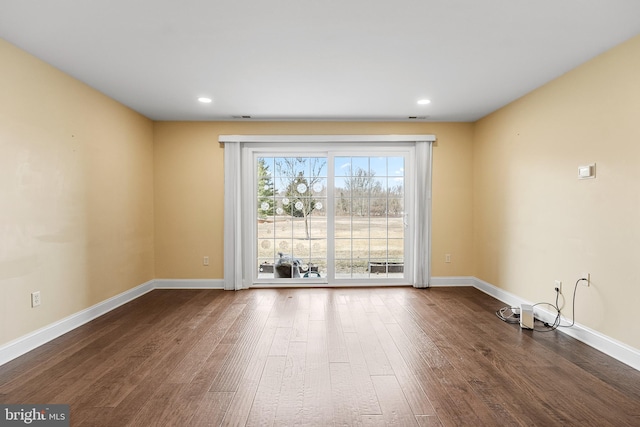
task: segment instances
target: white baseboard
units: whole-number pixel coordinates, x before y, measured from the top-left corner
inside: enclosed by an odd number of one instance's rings
[[[110,311],[147,293],[155,288],[154,281],[152,280],[108,299],[88,308],[44,327],[10,342],[0,346],[0,366],[8,362],[94,319]]]
[[[580,324],[576,323],[573,327],[567,328],[558,328],[559,331],[568,335],[632,367],[637,370],[640,370],[640,350],[634,348]],[[473,282],[473,286],[491,296],[511,306],[518,307],[522,304],[533,304],[533,302],[525,300],[517,296],[479,279],[474,278]],[[536,307],[535,312],[536,317],[544,321],[552,323],[556,317],[556,313]],[[562,324],[570,324],[571,321],[562,317]]]
[[[224,279],[154,279],[155,289],[224,289]]]
[[[440,276],[436,277],[431,277],[429,283],[429,287],[449,287],[470,286],[474,286],[474,282],[475,278],[471,276]]]

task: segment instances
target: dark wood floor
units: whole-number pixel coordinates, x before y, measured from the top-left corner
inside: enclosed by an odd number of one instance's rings
[[[256,289],[238,292],[207,290],[156,290],[0,367],[0,403],[70,403],[72,425],[137,426],[262,425],[537,426],[640,426],[640,373],[563,334],[525,331],[499,320],[494,313],[503,304],[472,288],[382,288],[374,289]]]

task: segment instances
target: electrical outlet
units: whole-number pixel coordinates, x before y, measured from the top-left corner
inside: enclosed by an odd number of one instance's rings
[[[451,255],[449,254],[445,254],[445,263],[451,263]]]
[[[41,302],[41,298],[40,291],[36,291],[31,293],[31,303],[32,307],[35,307],[40,306]]]
[[[586,280],[582,281],[586,286],[590,286],[590,273],[584,273],[584,271],[581,275],[581,279],[582,278]]]
[[[562,293],[562,282],[559,280],[555,280],[554,285],[554,291],[557,291],[558,293]]]
[[[208,256],[204,256],[203,259],[203,264],[204,266],[208,266],[209,264],[209,258]]]

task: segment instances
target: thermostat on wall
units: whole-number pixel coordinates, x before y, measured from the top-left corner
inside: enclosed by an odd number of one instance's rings
[[[581,179],[586,179],[595,178],[595,163],[592,164],[578,167],[578,178]]]

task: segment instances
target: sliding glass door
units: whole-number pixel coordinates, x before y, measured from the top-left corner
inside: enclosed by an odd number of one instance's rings
[[[256,147],[250,149],[252,169],[252,212],[247,226],[251,229],[252,263],[255,268],[251,273],[253,285],[275,284],[301,286],[344,284],[408,284],[411,270],[410,241],[412,222],[410,211],[413,204],[411,187],[412,147],[395,145],[391,148],[374,144],[364,149],[361,144],[356,147],[348,146],[323,147],[323,151],[312,145],[304,149],[288,147]]]

